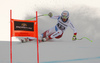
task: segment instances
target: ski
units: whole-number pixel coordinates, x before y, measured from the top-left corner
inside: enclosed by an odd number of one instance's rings
[[[30,42],[35,40],[37,39],[32,39],[24,38],[19,40],[23,43]],[[45,41],[41,40],[38,40],[40,42],[38,43],[43,42]]]

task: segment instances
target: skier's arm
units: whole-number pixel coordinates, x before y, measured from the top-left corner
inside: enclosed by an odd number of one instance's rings
[[[76,39],[77,32],[75,28],[71,22],[69,22],[69,26],[73,31],[73,35],[72,40],[76,40],[77,38]]]
[[[58,19],[59,16],[52,16],[54,15],[50,12],[48,15],[49,17],[54,19]]]

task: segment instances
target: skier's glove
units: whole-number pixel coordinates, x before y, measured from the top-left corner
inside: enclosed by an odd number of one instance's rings
[[[54,16],[53,15],[51,12],[47,15],[50,17]]]
[[[76,35],[73,35],[72,39],[73,41],[77,40]]]

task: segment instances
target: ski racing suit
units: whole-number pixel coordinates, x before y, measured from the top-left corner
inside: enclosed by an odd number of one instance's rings
[[[67,28],[68,27],[70,27],[73,31],[74,35],[77,35],[77,32],[75,28],[69,19],[68,19],[64,22],[63,20],[62,22],[61,16],[53,16],[50,18],[57,19],[57,24],[53,27],[46,31],[42,34],[41,33],[42,37],[43,38],[44,38],[48,36],[49,39],[57,38],[57,39],[62,37],[62,36],[64,32]]]

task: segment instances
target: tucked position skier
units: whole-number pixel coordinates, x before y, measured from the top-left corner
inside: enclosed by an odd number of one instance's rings
[[[77,33],[76,29],[75,28],[69,19],[69,12],[67,11],[63,11],[61,14],[61,16],[52,16],[54,15],[50,12],[48,15],[50,18],[57,19],[57,24],[53,27],[48,30],[47,30],[43,33],[40,35],[39,40],[40,42],[44,42],[54,38],[57,38],[58,39],[62,37],[64,32],[67,28],[68,27],[70,27],[73,31],[73,35],[72,39],[73,41],[77,39],[76,37]],[[31,38],[27,38],[29,39],[30,42],[31,40]]]

